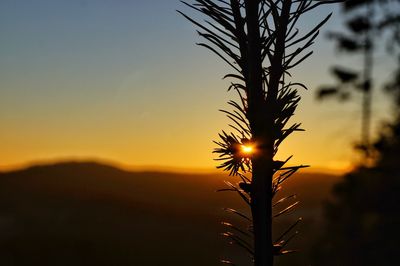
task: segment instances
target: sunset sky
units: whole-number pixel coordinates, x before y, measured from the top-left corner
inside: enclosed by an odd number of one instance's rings
[[[222,129],[227,129],[228,119],[217,110],[227,107],[226,101],[235,95],[226,91],[230,81],[221,79],[227,73],[232,72],[218,58],[205,49],[195,45],[199,40],[192,25],[183,19],[175,10],[185,10],[190,14],[194,13],[175,0],[1,0],[0,8],[0,169],[8,169],[36,162],[70,159],[95,159],[109,161],[128,167],[166,167],[192,169],[212,169],[216,165],[211,154],[217,134]],[[337,170],[346,168],[355,159],[350,144],[359,137],[359,107],[357,103],[341,105],[334,102],[318,103],[315,99],[316,86],[333,82],[327,69],[335,62],[358,62],[356,57],[343,60],[335,53],[333,44],[328,42],[324,36],[327,31],[339,28],[341,24],[339,9],[329,5],[312,13],[301,22],[305,29],[310,28],[330,12],[336,12],[314,45],[314,55],[294,72],[294,79],[307,84],[310,90],[301,92],[303,98],[293,122],[301,122],[307,131],[293,135],[283,146],[277,157],[283,159],[293,153],[293,163],[310,164],[314,169]],[[378,94],[375,106],[375,121],[387,116],[388,108],[383,96]],[[377,78],[387,78],[391,63],[380,55],[375,74]]]

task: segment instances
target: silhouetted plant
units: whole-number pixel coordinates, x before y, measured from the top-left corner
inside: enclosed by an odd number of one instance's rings
[[[333,192],[334,198],[326,204],[324,231],[315,247],[314,260],[314,265],[372,266],[381,265],[399,265],[398,249],[400,214],[398,210],[398,204],[400,200],[400,120],[399,103],[394,121],[381,129],[381,135],[371,148],[376,155],[374,165],[370,167],[360,167],[345,176],[343,181],[336,185]],[[395,94],[399,95],[398,89]],[[399,82],[396,87],[399,88]]]
[[[229,231],[223,234],[230,240],[244,248],[251,256],[257,266],[273,265],[274,256],[294,252],[285,249],[293,230],[300,221],[295,223],[278,237],[274,239],[272,235],[272,219],[290,211],[297,205],[297,201],[293,202],[294,196],[286,197],[273,201],[283,182],[293,175],[297,170],[307,166],[285,166],[291,157],[283,161],[274,159],[280,145],[293,131],[301,131],[300,124],[288,125],[289,120],[294,114],[300,100],[296,88],[307,88],[301,83],[291,81],[290,71],[311,55],[313,51],[308,51],[319,33],[319,29],[328,21],[329,15],[309,31],[301,35],[297,25],[299,18],[319,5],[339,2],[334,0],[318,1],[306,0],[197,0],[192,3],[183,2],[189,7],[205,15],[209,20],[200,22],[180,12],[187,19],[199,28],[198,34],[207,41],[198,45],[208,48],[235,70],[235,73],[224,76],[233,80],[228,90],[235,90],[238,94],[240,101],[229,101],[232,111],[223,110],[231,121],[232,133],[221,132],[219,141],[214,142],[219,146],[214,151],[222,162],[217,166],[242,179],[238,186],[228,182],[229,188],[223,190],[236,191],[250,207],[252,216],[251,218],[233,209],[228,209],[251,223],[249,229],[254,239],[252,243],[245,239],[247,231],[233,226],[229,223],[225,223],[234,233]],[[279,207],[292,200],[287,207]],[[221,262],[232,264],[227,259]]]
[[[324,229],[319,241],[315,244],[314,255],[314,265],[372,266],[379,265],[399,265],[398,248],[400,214],[397,209],[400,201],[400,101],[400,59],[397,68],[392,78],[386,83],[384,87],[394,104],[392,121],[380,128],[380,135],[370,148],[373,162],[368,166],[362,165],[344,176],[344,180],[334,187],[333,198],[326,203]],[[384,16],[378,28],[390,26],[390,52],[391,56],[400,46],[400,15]]]
[[[383,42],[378,39],[383,37],[383,30],[390,27],[394,30],[390,39],[398,38],[399,32],[397,25],[400,18],[399,6],[393,5],[399,0],[346,0],[342,6],[344,11],[347,16],[345,23],[347,31],[343,32],[332,32],[328,34],[328,38],[333,39],[337,45],[337,49],[341,52],[352,54],[359,54],[363,56],[363,62],[361,69],[355,70],[347,67],[335,66],[332,69],[332,74],[338,81],[337,85],[323,86],[318,90],[317,96],[320,101],[333,96],[336,97],[341,101],[346,101],[350,99],[355,90],[362,93],[362,112],[361,137],[357,148],[363,151],[366,159],[371,155],[370,139],[372,107],[372,95],[373,81],[372,83],[374,61],[373,57],[375,49]],[[391,41],[388,41],[388,48],[391,49]]]

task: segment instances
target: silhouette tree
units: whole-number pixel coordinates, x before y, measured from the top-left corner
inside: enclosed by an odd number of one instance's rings
[[[338,51],[351,54],[360,54],[363,58],[363,62],[361,69],[355,70],[347,67],[335,66],[332,69],[332,73],[339,83],[333,86],[322,86],[318,91],[317,98],[321,100],[334,96],[343,101],[349,100],[354,91],[358,91],[362,93],[362,102],[361,137],[357,148],[363,151],[366,159],[370,158],[370,141],[372,102],[372,91],[373,85],[372,81],[374,61],[373,56],[377,46],[382,43],[378,38],[382,38],[382,33],[383,29],[397,25],[400,15],[398,11],[399,6],[395,4],[400,2],[400,1],[396,0],[348,0],[343,3],[343,9],[347,17],[345,20],[346,32],[332,32],[327,35],[336,42]],[[398,29],[392,33],[394,38],[398,35]]]
[[[398,254],[398,240],[400,236],[400,231],[398,226],[400,222],[400,215],[398,210],[400,183],[400,104],[399,100],[400,90],[400,81],[397,77],[391,84],[395,85],[396,90],[392,90],[394,98],[397,102],[395,120],[382,129],[379,139],[374,144],[372,149],[376,155],[374,167],[360,167],[345,176],[344,181],[336,185],[334,189],[334,199],[327,203],[324,231],[319,241],[315,246],[315,265],[341,265],[345,266],[392,265],[398,265],[399,261]]]
[[[228,210],[251,222],[250,230],[253,234],[253,244],[246,240],[243,235],[243,230],[235,227],[237,233],[227,232],[225,236],[245,249],[252,257],[256,266],[273,265],[274,256],[290,253],[290,250],[284,250],[298,221],[280,236],[274,239],[272,233],[272,219],[292,210],[299,202],[291,202],[293,196],[285,197],[273,202],[273,198],[280,189],[283,182],[305,165],[285,166],[291,157],[283,161],[275,159],[280,144],[294,131],[301,131],[300,124],[294,124],[287,127],[289,120],[294,114],[300,100],[296,88],[307,88],[304,84],[292,81],[289,72],[312,54],[308,49],[314,42],[323,24],[329,19],[330,15],[302,35],[297,27],[299,18],[320,5],[339,2],[335,0],[316,1],[310,0],[196,0],[192,4],[184,2],[187,6],[203,14],[207,19],[201,23],[181,12],[180,13],[199,28],[198,34],[207,41],[198,45],[206,47],[232,67],[235,72],[224,76],[233,80],[228,90],[237,91],[240,100],[227,102],[234,109],[230,111],[223,110],[232,121],[231,128],[235,131],[231,133],[221,132],[219,141],[214,142],[219,146],[214,151],[222,162],[218,167],[240,177],[243,181],[236,185],[228,183],[230,187],[226,190],[237,192],[250,207],[252,219],[233,209]],[[287,207],[279,208],[287,202]],[[232,263],[225,259],[223,263]]]
[[[381,128],[380,135],[370,148],[370,153],[373,163],[369,166],[361,165],[349,174],[345,175],[344,180],[335,186],[333,193],[333,199],[326,203],[324,230],[322,235],[314,248],[314,265],[350,265],[354,266],[383,265],[399,265],[398,247],[400,215],[398,211],[400,179],[400,59],[392,79],[383,86],[393,102],[393,120]],[[400,21],[399,16],[387,16],[384,21],[379,25],[378,30],[390,26],[390,50],[393,54],[400,46]]]

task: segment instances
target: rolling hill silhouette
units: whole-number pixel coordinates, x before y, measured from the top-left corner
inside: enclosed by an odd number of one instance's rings
[[[229,193],[214,193],[218,189],[224,187],[223,179],[236,182],[235,178],[222,174],[188,174],[153,172],[130,172],[121,170],[114,167],[96,163],[81,163],[70,162],[50,165],[34,166],[26,169],[0,174],[0,265],[116,265],[219,265],[219,259],[240,254],[235,247],[230,246],[218,235],[224,230],[220,221],[241,221],[223,211],[222,207],[230,207],[246,211],[237,195]],[[299,174],[287,183],[282,192],[282,196],[297,193],[302,204],[295,213],[281,218],[276,227],[277,231],[284,230],[284,226],[292,222],[299,216],[304,216],[303,237],[292,243],[304,246],[306,239],[313,238],[321,210],[321,202],[328,197],[332,185],[337,181],[339,177],[323,174]],[[279,265],[292,265],[289,258],[278,261]]]

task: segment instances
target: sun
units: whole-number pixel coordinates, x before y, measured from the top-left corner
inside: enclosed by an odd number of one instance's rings
[[[241,146],[243,153],[248,154],[252,154],[253,152],[253,147],[248,145],[241,145]]]

